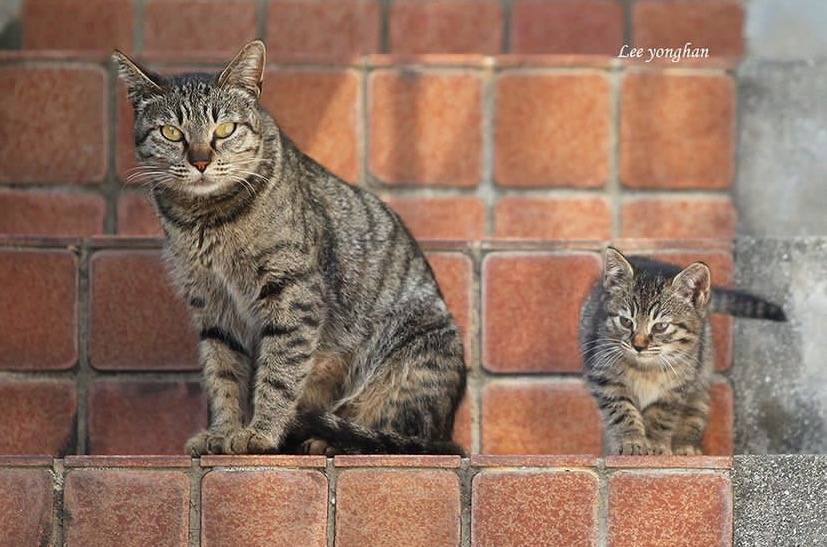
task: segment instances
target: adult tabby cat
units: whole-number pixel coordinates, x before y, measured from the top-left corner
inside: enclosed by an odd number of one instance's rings
[[[608,453],[617,454],[702,454],[701,441],[706,426],[709,407],[709,386],[713,365],[712,342],[708,316],[711,311],[739,316],[784,321],[786,316],[780,307],[744,292],[711,287],[711,272],[705,264],[696,262],[682,270],[671,265],[636,257],[628,259],[611,246],[605,252],[603,277],[584,304],[581,316],[580,337],[588,385],[602,413]]]
[[[188,74],[162,78],[143,69],[119,51],[113,55],[135,111],[135,143],[140,164],[135,177],[147,181],[166,236],[165,250],[175,281],[188,302],[200,332],[199,349],[211,411],[211,426],[187,442],[190,454],[220,453],[237,454],[296,450],[310,452],[462,453],[450,440],[455,411],[464,391],[465,369],[460,336],[424,256],[398,216],[373,195],[344,182],[297,149],[259,102],[265,64],[265,44],[255,41],[247,44],[220,74]]]

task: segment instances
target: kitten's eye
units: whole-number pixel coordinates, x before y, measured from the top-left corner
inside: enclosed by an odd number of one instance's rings
[[[183,133],[177,128],[171,125],[165,125],[161,127],[161,134],[167,139],[171,141],[176,142],[183,140]]]
[[[620,323],[624,328],[631,329],[633,326],[633,321],[630,319],[626,317],[621,316],[619,319]]]
[[[230,136],[234,132],[236,128],[236,124],[232,122],[224,122],[217,126],[214,132],[215,136],[219,138],[225,138]]]
[[[657,322],[652,325],[651,329],[653,333],[662,333],[666,331],[668,327],[669,324],[665,322]]]

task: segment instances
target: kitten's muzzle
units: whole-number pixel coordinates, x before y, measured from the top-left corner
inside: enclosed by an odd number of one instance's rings
[[[192,165],[201,172],[204,172],[212,160],[213,153],[211,148],[209,145],[197,144],[192,144],[187,151],[187,158],[190,164]]]
[[[641,352],[648,348],[650,341],[649,337],[643,334],[635,334],[632,339],[632,345],[636,351]]]

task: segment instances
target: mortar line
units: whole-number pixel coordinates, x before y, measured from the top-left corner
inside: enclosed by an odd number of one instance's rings
[[[603,547],[608,546],[608,480],[607,471],[603,459],[600,459],[595,470],[598,480],[598,492],[597,519],[597,545]]]
[[[461,506],[460,521],[460,544],[465,547],[470,547],[472,544],[472,530],[471,525],[472,515],[473,479],[479,471],[479,469],[471,467],[469,458],[462,458],[460,468],[456,470],[460,483],[460,502]]]
[[[379,5],[379,51],[382,53],[389,53],[391,44],[390,35],[390,13],[393,0],[380,0]]]
[[[502,13],[501,46],[501,53],[510,53],[512,46],[511,26],[512,16],[512,2],[509,0],[501,0],[500,4]]]
[[[188,533],[189,547],[200,547],[201,541],[201,484],[203,477],[206,473],[200,465],[200,459],[192,458],[189,472],[190,484],[190,497],[189,528]]]
[[[327,547],[335,547],[335,528],[336,506],[336,484],[337,472],[335,467],[333,458],[326,458],[325,473],[327,477],[328,492],[327,493]]]
[[[256,38],[265,42],[267,38],[269,8],[267,0],[258,0],[255,7],[256,25]]]
[[[52,466],[49,472],[52,479],[53,502],[52,513],[53,517],[52,522],[52,545],[57,546],[64,545],[64,531],[63,527],[64,521],[64,498],[65,470],[63,460],[58,458],[53,458],[52,462]]]
[[[77,422],[75,427],[76,441],[74,449],[76,454],[88,454],[87,437],[88,408],[87,403],[90,379],[90,369],[88,345],[90,336],[89,321],[90,314],[89,305],[90,300],[89,279],[89,264],[91,253],[89,247],[85,244],[80,247],[77,272],[78,277],[77,300],[77,316],[78,355],[79,357],[75,382],[77,401]]]
[[[110,60],[105,66],[107,77],[106,97],[107,103],[106,110],[107,122],[106,140],[107,144],[106,151],[107,173],[100,188],[106,203],[106,210],[104,232],[110,234],[116,234],[118,226],[117,209],[118,200],[120,193],[120,183],[117,168],[117,134],[116,127],[120,120],[117,119],[117,90],[118,74],[113,64]]]
[[[620,82],[621,76],[620,72],[612,70],[607,75],[610,91],[610,120],[609,143],[609,179],[605,187],[605,191],[611,206],[611,234],[613,238],[619,238],[621,234],[621,228],[622,192],[619,169],[620,157],[620,107]]]
[[[143,34],[144,28],[144,7],[145,0],[132,0],[132,9],[134,21],[133,28],[133,45],[135,53],[139,53],[143,52],[144,46]]]
[[[472,250],[473,280],[472,279],[473,293],[472,300],[474,304],[473,311],[475,333],[474,340],[475,361],[470,373],[470,396],[474,398],[474,403],[471,407],[471,453],[481,453],[482,449],[481,423],[482,419],[482,399],[481,394],[482,390],[483,364],[483,335],[482,306],[483,288],[482,263],[485,255],[477,245]]]
[[[481,70],[481,129],[482,136],[481,149],[481,179],[475,189],[477,195],[483,200],[485,207],[484,221],[485,219],[484,233],[490,235],[494,233],[494,211],[498,196],[496,186],[494,182],[494,149],[495,81],[496,76],[490,65]]]

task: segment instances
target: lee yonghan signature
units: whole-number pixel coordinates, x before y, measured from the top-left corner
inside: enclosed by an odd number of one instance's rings
[[[691,42],[687,42],[682,48],[634,48],[625,43],[621,48],[617,58],[645,59],[645,63],[650,63],[655,59],[668,58],[674,63],[680,62],[682,59],[691,58],[709,58],[709,49],[694,47]]]

